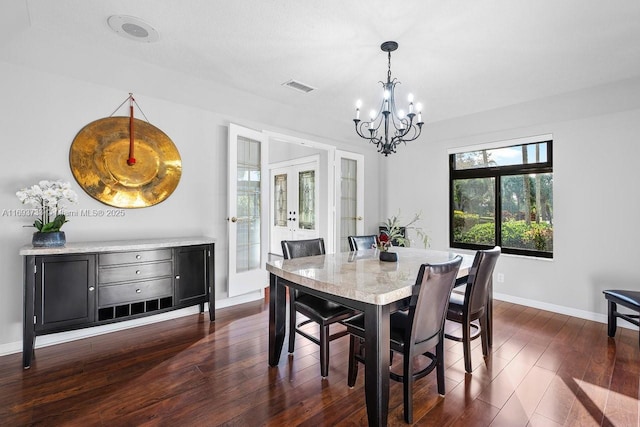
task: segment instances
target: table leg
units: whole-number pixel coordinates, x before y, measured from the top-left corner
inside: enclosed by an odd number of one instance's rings
[[[365,392],[368,420],[369,426],[387,426],[389,398],[389,363],[390,343],[389,306],[369,305],[364,311],[365,322]]]
[[[286,297],[285,297],[286,289],[279,278],[273,274],[270,274],[269,303],[269,365],[274,367],[278,365],[284,341],[285,333]]]

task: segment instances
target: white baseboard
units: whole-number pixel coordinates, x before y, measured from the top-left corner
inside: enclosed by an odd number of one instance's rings
[[[81,339],[150,324],[164,321],[199,313],[199,306],[193,306],[182,309],[167,312],[136,319],[81,329],[40,336],[36,337],[35,348],[40,348]],[[264,291],[260,290],[255,292],[232,298],[227,298],[216,301],[216,309],[224,308],[243,303],[255,301],[264,298]],[[18,341],[0,345],[0,356],[22,352],[22,341]],[[208,304],[205,304],[205,311],[208,311]]]
[[[597,313],[573,308],[534,300],[498,293],[494,293],[494,299],[521,305],[570,316],[598,322],[601,323],[607,323],[608,319],[606,314]],[[620,327],[631,329],[637,329],[636,326],[621,319],[616,323]]]

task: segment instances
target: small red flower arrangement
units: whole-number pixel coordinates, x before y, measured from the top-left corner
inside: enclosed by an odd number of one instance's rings
[[[389,246],[392,246],[391,240],[389,236],[386,232],[381,232],[378,239],[379,239],[378,249],[382,251],[388,251]]]

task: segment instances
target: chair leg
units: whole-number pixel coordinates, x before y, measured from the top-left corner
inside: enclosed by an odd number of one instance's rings
[[[321,377],[324,378],[328,376],[329,356],[329,325],[325,325],[320,327],[320,335],[319,339],[320,343],[320,357],[321,373]]]
[[[617,304],[609,299],[608,302],[608,337],[615,337],[616,332],[617,328],[617,319],[615,314],[617,310]]]
[[[444,337],[443,335],[439,342],[436,346],[436,363],[437,385],[438,392],[441,396],[445,396],[445,382],[444,359]]]
[[[480,330],[480,334],[483,356],[487,357],[488,353],[488,319],[484,314],[479,317]]]
[[[471,374],[472,370],[471,366],[470,337],[470,322],[469,318],[466,314],[464,317],[463,315],[462,330],[462,338],[464,359],[465,371]]]
[[[350,335],[349,357],[348,372],[348,385],[350,388],[354,387],[356,381],[358,370],[358,362],[355,355],[360,353],[360,339],[353,335]]]
[[[410,354],[404,353],[403,356],[403,386],[404,408],[404,417],[406,422],[410,424],[413,422],[412,399],[413,380],[412,369],[412,358]]]

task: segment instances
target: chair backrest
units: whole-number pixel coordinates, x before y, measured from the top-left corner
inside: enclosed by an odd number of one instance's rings
[[[501,248],[497,246],[492,249],[477,251],[473,264],[469,272],[465,294],[465,303],[468,307],[469,314],[477,313],[485,309],[487,301],[488,292],[494,269],[501,252]]]
[[[419,271],[410,302],[409,313],[409,320],[411,324],[409,341],[413,346],[423,343],[429,347],[438,342],[442,334],[450,296],[463,258],[458,255],[452,260],[439,264],[423,264]],[[439,339],[432,340],[440,335]]]
[[[376,248],[378,241],[378,236],[374,235],[363,235],[361,236],[348,236],[348,241],[351,252],[352,251]]]
[[[325,255],[325,249],[323,238],[316,238],[318,239],[296,240],[285,240],[281,241],[282,250],[285,259],[290,259],[309,256],[320,255]]]

